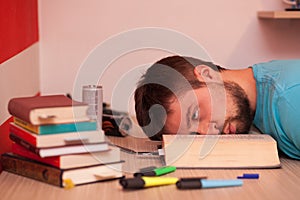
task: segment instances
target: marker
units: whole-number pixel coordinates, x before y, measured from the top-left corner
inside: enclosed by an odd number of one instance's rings
[[[147,187],[160,186],[165,185],[176,184],[176,183],[179,179],[175,177],[153,177],[139,176],[141,177],[128,178],[120,179],[119,183],[123,186],[123,189],[141,189]]]
[[[241,179],[259,179],[259,174],[254,174],[256,173],[251,174],[247,173],[249,174],[245,173],[244,172],[243,176],[239,176],[236,178]]]
[[[193,178],[195,179],[180,179],[176,184],[177,188],[180,189],[192,189],[211,188],[228,187],[237,186],[241,186],[243,183],[243,181],[238,179],[226,180],[213,180],[197,179]]]
[[[153,170],[157,168],[156,166],[150,166],[142,168],[139,170],[139,173],[152,171]]]
[[[165,167],[157,168],[150,171],[139,172],[135,173],[134,174],[135,177],[140,176],[159,176],[173,172],[176,170],[176,167],[172,166],[167,166]]]

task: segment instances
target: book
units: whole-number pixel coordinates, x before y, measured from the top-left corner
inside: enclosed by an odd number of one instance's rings
[[[16,143],[12,143],[12,153],[30,159],[47,164],[62,169],[67,169],[81,167],[96,165],[101,164],[105,164],[120,161],[120,149],[112,146],[110,146],[110,149],[106,151],[90,153],[74,154],[69,155],[55,156],[43,158]]]
[[[14,124],[15,124],[21,127],[34,133],[42,135],[47,134],[56,134],[69,132],[82,131],[92,131],[97,129],[97,122],[95,121],[90,121],[71,123],[60,124],[40,125],[33,125],[24,121],[24,123],[19,123],[22,121],[17,119]]]
[[[10,153],[6,153],[1,156],[1,160],[3,168],[3,170],[16,174],[43,182],[53,185],[61,187],[67,187],[71,184],[78,185],[97,182],[101,181],[117,179],[123,177],[122,172],[122,162],[120,161],[113,163],[103,165],[99,165],[80,168],[76,168],[64,170],[42,163],[29,159]]]
[[[18,118],[34,125],[52,124],[63,123],[72,123],[82,121],[88,121],[89,119],[87,113],[88,105],[81,102],[78,102],[71,99],[64,95],[49,95],[45,96],[21,97],[10,99],[8,106],[8,110],[10,114]]]
[[[154,141],[145,136],[144,135],[139,137],[137,136],[127,135],[129,136],[124,137],[106,136],[107,140],[108,141],[116,146],[120,148],[124,151],[134,153],[153,153],[158,152],[159,147],[161,147],[162,143],[161,141]]]
[[[12,123],[10,125],[10,137],[18,138],[23,140],[28,143],[38,148],[42,148],[56,146],[60,146],[72,144],[93,143],[97,143],[105,141],[105,139],[104,132],[101,130],[89,131],[73,132],[69,132],[57,134],[39,135],[36,134],[26,130]]]
[[[95,143],[89,144],[91,143],[85,144],[81,144],[77,145],[77,144],[73,145],[69,145],[52,147],[39,148],[12,134],[8,135],[12,141],[27,149],[43,158],[46,157],[56,156],[73,154],[84,153],[93,152],[97,152],[109,150],[109,146],[107,142]]]
[[[280,162],[278,154],[276,141],[271,136],[264,134],[240,134],[238,135],[163,135],[164,154],[166,165],[172,165],[181,168],[276,168],[280,167]]]

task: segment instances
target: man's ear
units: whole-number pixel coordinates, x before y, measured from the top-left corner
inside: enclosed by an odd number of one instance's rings
[[[194,74],[199,81],[206,82],[216,82],[220,80],[220,74],[214,70],[210,67],[205,65],[199,65],[194,68]]]

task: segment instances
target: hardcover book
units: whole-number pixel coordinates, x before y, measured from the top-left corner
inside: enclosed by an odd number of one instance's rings
[[[15,141],[15,139],[19,140],[23,140],[24,142],[28,143],[32,146],[39,148],[42,148],[56,146],[60,146],[72,144],[93,143],[95,143],[104,142],[105,140],[104,132],[101,130],[89,131],[73,132],[69,132],[57,134],[38,135],[22,128],[12,123],[10,125],[10,138]]]
[[[18,123],[21,121],[19,119],[17,123],[14,123],[18,126],[30,131],[31,132],[42,135],[47,134],[54,134],[70,132],[74,132],[79,131],[77,132],[84,131],[93,131],[97,129],[97,122],[95,121],[90,121],[71,123],[60,124],[40,125],[35,125],[22,123]]]
[[[79,185],[120,178],[122,177],[122,162],[120,161],[113,163],[103,165],[99,165],[86,167],[63,170],[52,166],[29,159],[10,153],[6,153],[2,155],[1,160],[3,166],[3,170],[23,176],[29,178],[44,182],[53,185],[61,187],[68,187],[70,184]]]
[[[120,161],[120,149],[115,147],[111,146],[109,150],[100,152],[88,153],[76,154],[57,156],[42,158],[36,154],[19,145],[13,142],[12,147],[12,153],[30,159],[56,167],[62,169],[68,169],[73,168],[90,166],[94,165],[105,164]]]
[[[109,146],[107,142],[82,144],[69,145],[52,147],[40,148],[36,147],[33,145],[12,134],[10,134],[10,139],[16,143],[20,145],[43,158],[46,157],[56,156],[73,154],[84,153],[93,152],[97,152],[109,150]]]
[[[63,95],[49,95],[47,96],[42,96],[24,97],[14,98],[9,101],[8,108],[9,113],[14,116],[20,119],[30,123],[34,125],[51,124],[64,123],[72,123],[82,121],[89,121],[87,114],[88,105],[80,102],[75,101]]]
[[[172,165],[181,168],[276,168],[280,167],[280,162],[277,149],[276,141],[271,136],[264,134],[241,134],[239,135],[163,135],[163,139],[165,154],[165,159],[166,165]]]

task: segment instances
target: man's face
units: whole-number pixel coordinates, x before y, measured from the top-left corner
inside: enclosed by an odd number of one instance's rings
[[[207,134],[229,134],[244,133],[248,132],[252,123],[252,118],[248,99],[243,89],[238,85],[232,82],[225,82],[224,84],[214,83],[208,83],[207,86],[193,90],[188,91],[181,95],[177,98],[173,98],[167,118],[165,128],[167,134],[188,134],[192,133]]]

